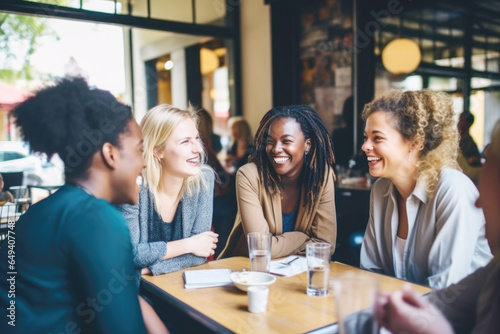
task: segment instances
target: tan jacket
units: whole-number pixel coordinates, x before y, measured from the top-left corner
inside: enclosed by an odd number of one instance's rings
[[[236,186],[238,210],[234,225],[225,248],[218,258],[234,256],[248,256],[248,249],[245,235],[250,232],[269,232],[273,234],[272,247],[272,258],[284,257],[293,254],[305,254],[305,244],[312,242],[326,242],[332,245],[332,253],[335,249],[337,229],[336,222],[336,213],[334,197],[334,179],[333,170],[331,169],[320,192],[320,196],[311,213],[307,212],[307,206],[303,206],[305,199],[303,190],[294,231],[282,233],[282,224],[281,199],[280,194],[269,195],[259,177],[256,163],[248,163],[238,170],[236,178]]]

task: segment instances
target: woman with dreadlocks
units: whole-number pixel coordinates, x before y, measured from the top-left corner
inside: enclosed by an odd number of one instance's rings
[[[236,176],[238,211],[234,226],[227,244],[220,257],[243,255],[249,256],[245,234],[252,232],[269,232],[273,235],[271,256],[275,258],[296,254],[304,254],[307,242],[328,242],[335,250],[336,232],[336,215],[334,197],[334,157],[331,139],[328,131],[318,114],[307,105],[295,105],[274,108],[267,112],[261,121],[254,140],[254,148],[248,163],[239,169]]]

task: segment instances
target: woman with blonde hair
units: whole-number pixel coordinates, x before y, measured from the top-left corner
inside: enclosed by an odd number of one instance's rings
[[[162,104],[153,108],[147,112],[141,123],[144,140],[144,156],[147,166],[143,173],[144,184],[141,188],[138,205],[125,205],[120,207],[130,229],[133,246],[135,266],[143,274],[161,274],[204,263],[207,257],[213,255],[218,241],[217,234],[211,232],[214,185],[214,174],[212,169],[205,164],[205,154],[197,127],[198,117],[196,111],[190,107],[185,111],[166,104]]]
[[[442,288],[454,283],[488,263],[492,256],[484,235],[484,217],[481,209],[474,207],[474,202],[478,195],[476,188],[469,178],[459,171],[457,162],[458,144],[458,132],[451,99],[447,94],[428,90],[402,92],[395,90],[366,104],[362,116],[366,123],[364,132],[365,140],[361,148],[367,156],[370,175],[380,179],[372,186],[369,219],[361,251],[361,267],[435,288]]]

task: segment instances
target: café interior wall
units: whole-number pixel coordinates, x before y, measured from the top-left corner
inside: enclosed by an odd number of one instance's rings
[[[242,113],[244,117],[249,123],[254,134],[262,117],[273,105],[272,94],[271,41],[270,6],[264,4],[263,0],[256,1],[240,1],[241,39],[242,88],[243,108]]]
[[[271,51],[270,5],[264,5],[264,1],[242,1],[227,10],[240,10],[241,38],[242,109],[242,114],[249,123],[254,133],[262,117],[272,106],[272,84]],[[140,29],[133,29],[132,33],[133,39],[133,48],[132,53],[134,73],[134,110],[136,118],[140,121],[147,110],[146,79],[144,62],[169,53],[174,57],[180,56],[185,47],[205,39],[199,36],[191,36]],[[172,87],[176,87],[176,92],[173,91],[173,104],[179,107],[184,107],[186,94],[185,89],[178,89],[185,86],[185,64],[177,63],[172,70]],[[131,56],[128,50],[128,32],[125,30],[126,60]],[[131,78],[130,67],[126,65],[127,79]],[[131,94],[131,86],[129,86],[127,96]],[[163,4],[165,11],[167,6]]]
[[[132,29],[132,51],[129,50],[129,34],[127,29],[124,29],[126,61],[125,71],[128,85],[126,102],[132,104],[131,95],[134,91],[134,112],[136,119],[140,121],[148,109],[147,96],[147,88],[145,66],[146,61],[169,54],[175,65],[171,72],[172,87],[176,87],[172,92],[172,104],[183,109],[187,106],[187,97],[184,49],[186,47],[206,40],[207,36],[200,36],[186,35],[168,32],[142,29]],[[153,1],[151,9],[153,18],[176,20],[183,22],[191,22],[191,1]],[[219,15],[225,15],[220,10],[216,10],[212,2],[197,1],[197,23],[206,23],[217,20]],[[147,11],[147,2],[139,1],[134,4],[134,13],[141,13],[145,15]],[[131,55],[133,63],[133,90],[132,87],[132,74],[129,64]]]

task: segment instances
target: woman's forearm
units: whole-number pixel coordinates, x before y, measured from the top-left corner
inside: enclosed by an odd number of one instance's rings
[[[191,238],[184,238],[186,239],[181,239],[173,241],[168,242],[167,245],[167,249],[166,253],[161,260],[165,260],[180,256],[180,255],[187,254],[192,252]]]

